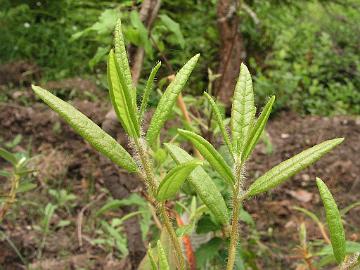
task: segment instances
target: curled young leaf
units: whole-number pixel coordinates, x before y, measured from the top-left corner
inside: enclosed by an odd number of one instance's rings
[[[155,77],[161,65],[161,62],[159,62],[152,70],[147,81],[144,91],[140,108],[139,117],[139,121],[140,121],[145,111],[148,104],[150,93],[153,87]]]
[[[178,129],[178,132],[184,137],[191,141],[192,143],[201,154],[220,175],[225,181],[231,185],[233,185],[234,181],[234,177],[230,167],[228,166],[226,162],[223,158],[211,144],[201,136],[189,131]]]
[[[157,199],[160,201],[164,201],[170,198],[176,194],[180,188],[183,183],[189,175],[197,166],[202,165],[202,161],[193,160],[191,161],[177,165],[175,168],[171,169],[161,182],[158,188],[157,195]]]
[[[247,159],[251,154],[259,139],[264,129],[268,119],[271,112],[272,106],[275,100],[275,96],[272,96],[267,103],[260,115],[255,124],[252,128],[250,132],[250,134],[247,141],[242,154],[242,160],[247,160]]]
[[[117,116],[123,127],[129,136],[134,137],[140,137],[140,128],[136,114],[136,112],[130,91],[126,83],[124,75],[121,70],[116,59],[113,51],[111,50],[109,54],[108,61],[108,66],[107,71],[110,97]]]
[[[228,219],[229,219],[227,206],[220,192],[217,188],[215,184],[210,177],[200,165],[191,172],[187,180],[194,189],[199,196],[202,201],[207,207],[214,215],[218,222],[225,225],[228,224]],[[172,144],[166,143],[165,146],[176,163],[181,164],[195,159],[184,150],[177,146]]]
[[[227,146],[230,153],[233,153],[233,148],[230,139],[229,135],[225,127],[222,116],[218,107],[213,99],[210,95],[205,92],[204,93],[210,104],[215,115],[215,117],[221,131],[224,141]]]
[[[325,154],[342,142],[344,138],[338,138],[336,139],[328,140],[321,143],[310,148],[279,164],[271,169],[263,175],[256,180],[249,188],[247,192],[246,196],[251,197],[258,194],[268,191],[276,187],[295,174],[307,167],[321,158]]]
[[[177,97],[184,87],[189,77],[197,62],[200,55],[198,53],[188,61],[180,70],[177,74],[174,80],[171,82],[162,96],[155,111],[149,126],[146,137],[149,145],[153,145],[157,138],[160,132],[160,130],[169,116],[175,104]]]
[[[346,245],[345,234],[341,219],[341,216],[336,203],[331,193],[324,182],[319,178],[317,178],[316,181],[322,201],[325,209],[326,215],[327,224],[329,229],[331,243],[333,250],[334,255],[336,260],[339,264],[344,261],[346,254]]]
[[[130,172],[137,172],[137,165],[128,152],[109,135],[87,117],[72,106],[52,94],[48,91],[37,86],[32,86],[32,88],[38,97],[39,97],[52,109],[56,112],[80,135],[87,141],[98,151],[111,160],[116,164]]]
[[[170,270],[170,269],[166,255],[165,251],[162,245],[160,240],[158,240],[157,243],[158,255],[159,265],[159,269],[164,270]]]
[[[231,114],[231,119],[230,126],[231,124],[232,137],[234,149],[237,153],[241,153],[248,138],[254,119],[256,109],[254,103],[254,96],[252,83],[252,79],[249,71],[245,64],[241,64],[239,77],[235,89],[234,93],[232,109]]]

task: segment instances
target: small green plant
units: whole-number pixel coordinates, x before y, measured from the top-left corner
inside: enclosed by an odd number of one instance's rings
[[[143,115],[159,64],[151,72],[140,107],[137,103],[136,90],[132,83],[131,76],[122,33],[120,20],[115,29],[115,50],[111,50],[108,57],[108,66],[107,73],[111,100],[118,118],[129,137],[132,155],[127,151],[93,122],[69,104],[56,97],[46,90],[33,85],[34,92],[56,112],[97,150],[115,163],[129,172],[138,174],[146,185],[148,200],[154,207],[171,242],[171,249],[176,261],[177,269],[186,269],[187,266],[176,231],[170,219],[165,203],[176,195],[185,181],[191,186],[218,222],[223,226],[225,234],[229,236],[229,243],[227,265],[228,270],[233,269],[238,248],[239,230],[238,224],[243,201],[275,188],[292,176],[319,159],[326,153],[342,142],[341,138],[326,141],[306,150],[276,166],[257,179],[246,190],[245,185],[246,163],[254,149],[266,125],[275,97],[271,97],[257,119],[255,118],[256,110],[251,76],[246,66],[241,64],[240,75],[235,90],[230,124],[231,136],[226,128],[221,114],[211,95],[205,94],[213,111],[224,141],[232,160],[230,166],[212,144],[200,136],[191,131],[179,129],[179,134],[190,141],[224,182],[232,190],[232,206],[230,223],[225,200],[207,172],[202,168],[203,162],[194,158],[181,148],[173,144],[165,144],[166,148],[177,165],[168,171],[165,176],[159,179],[154,166],[155,160],[154,154],[158,148],[160,131],[171,113],[175,104],[177,97],[184,87],[200,56],[195,54],[180,70],[164,92],[152,117],[149,127],[145,133],[143,126]],[[158,249],[159,269],[166,269],[171,258],[167,258],[160,242]],[[157,266],[149,248],[149,258],[155,270]]]
[[[25,155],[21,153],[12,153],[6,150],[7,149],[0,148],[0,157],[7,161],[12,165],[12,171],[4,170],[0,170],[0,176],[7,178],[10,185],[9,191],[5,191],[0,197],[0,224],[12,206],[16,201],[16,194],[19,193],[29,191],[37,186],[29,180],[26,176],[30,174],[33,170],[29,168],[29,163],[30,159]],[[6,185],[2,185],[3,187]]]

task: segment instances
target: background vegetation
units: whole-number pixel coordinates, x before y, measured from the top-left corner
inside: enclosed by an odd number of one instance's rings
[[[202,53],[202,59],[188,91],[196,95],[201,94],[207,86],[207,67],[216,71],[219,62],[218,55],[219,39],[216,22],[216,1],[163,1],[162,5],[151,34],[151,41],[146,38],[146,29],[141,29],[138,14],[133,8],[142,1],[77,1],[73,0],[45,1],[15,1],[3,0],[0,14],[1,36],[0,62],[4,63],[19,59],[28,59],[41,67],[43,80],[61,79],[81,74],[94,77],[96,71],[100,80],[105,72],[105,56],[110,48],[111,34],[116,18],[120,15],[124,21],[127,41],[133,44],[145,47],[146,55],[143,74],[148,74],[153,62],[165,55],[176,71],[191,55],[197,52]],[[333,114],[358,114],[360,110],[360,78],[359,74],[360,56],[360,30],[358,24],[360,18],[359,5],[354,1],[294,1],[255,0],[245,1],[250,11],[239,10],[240,30],[243,36],[246,54],[246,61],[255,73],[257,95],[262,99],[276,92],[278,99],[276,110],[294,110],[301,113],[326,115]],[[162,74],[169,73],[164,66]]]

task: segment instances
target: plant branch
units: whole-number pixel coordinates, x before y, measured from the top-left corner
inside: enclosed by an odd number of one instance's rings
[[[185,270],[185,262],[184,258],[179,241],[166,210],[165,203],[158,203],[155,197],[157,189],[157,183],[154,176],[153,171],[152,164],[150,160],[149,155],[147,150],[148,148],[145,141],[143,139],[139,139],[135,138],[135,149],[139,156],[140,161],[144,171],[143,175],[140,173],[146,183],[151,200],[152,201],[156,202],[155,205],[156,209],[159,214],[166,229],[170,237],[173,246],[176,253],[176,259],[180,270]]]
[[[234,265],[235,261],[236,251],[238,245],[239,233],[239,229],[238,224],[240,211],[241,203],[243,199],[241,195],[242,191],[243,173],[243,166],[242,161],[238,160],[235,165],[235,187],[233,191],[233,195],[232,202],[233,206],[232,215],[231,227],[230,236],[230,242],[228,251],[228,255],[227,270],[233,270]]]

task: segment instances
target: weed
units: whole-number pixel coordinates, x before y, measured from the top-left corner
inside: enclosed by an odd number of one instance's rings
[[[89,119],[70,105],[38,86],[32,86],[35,93],[56,112],[97,150],[118,165],[131,173],[138,173],[147,188],[147,198],[156,210],[164,229],[161,237],[166,237],[170,240],[177,267],[182,270],[188,267],[178,237],[192,230],[191,226],[176,230],[172,223],[165,203],[177,194],[185,181],[193,188],[230,240],[228,250],[227,269],[232,270],[237,259],[236,254],[239,250],[239,230],[238,226],[243,202],[277,187],[289,178],[316,161],[343,141],[339,138],[326,141],[314,146],[279,164],[254,181],[247,189],[245,188],[246,164],[262,134],[275,100],[274,96],[270,98],[257,119],[255,118],[256,110],[251,76],[246,66],[241,64],[239,79],[235,89],[230,125],[231,135],[227,130],[219,109],[211,96],[204,93],[213,111],[225,144],[230,155],[231,165],[227,162],[211,143],[193,131],[178,129],[179,135],[190,141],[208,163],[211,168],[231,191],[232,208],[230,219],[225,201],[219,190],[207,172],[203,169],[205,162],[195,159],[181,148],[173,144],[164,144],[177,165],[169,170],[161,180],[156,173],[154,153],[159,149],[159,133],[172,111],[177,97],[184,87],[200,56],[196,55],[186,63],[163,93],[146,132],[143,128],[143,113],[147,105],[148,95],[159,64],[152,71],[139,110],[137,102],[136,90],[133,86],[120,21],[118,21],[115,30],[115,50],[111,50],[108,57],[108,80],[111,100],[118,118],[129,138],[132,155]],[[331,218],[328,220],[336,235],[341,233],[338,218],[334,203],[330,203],[330,195],[318,180],[320,194],[324,199],[326,211]],[[167,269],[172,264],[164,241],[157,243],[157,259],[151,255],[154,250],[149,249],[149,260],[155,270],[159,264],[160,269]],[[331,238],[335,256],[340,264],[344,261],[341,237]],[[104,228],[116,239],[120,236],[107,225],[103,224]],[[193,220],[199,218],[193,210]]]

